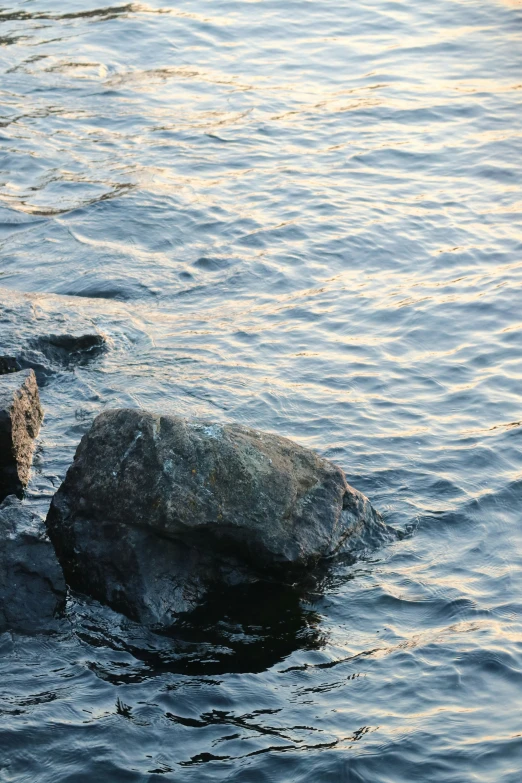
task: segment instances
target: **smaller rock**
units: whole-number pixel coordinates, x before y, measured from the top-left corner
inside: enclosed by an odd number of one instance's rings
[[[72,364],[84,364],[92,360],[106,349],[106,339],[102,334],[96,332],[92,333],[69,333],[42,335],[30,341],[30,346],[45,356],[52,364],[66,367]]]
[[[99,331],[94,319],[85,315],[86,307],[79,305],[77,300],[68,300],[61,296],[38,294],[23,294],[0,286],[0,319],[2,326],[2,333],[0,365],[0,375],[22,369],[34,369],[40,389],[50,382],[56,375],[96,360],[109,348],[112,340]]]
[[[47,536],[42,522],[20,503],[16,497],[10,495],[0,506],[0,631],[7,629],[29,632],[54,630],[58,628],[59,619],[65,605],[66,587],[61,568],[58,562],[52,545]]]
[[[0,375],[2,375],[20,371],[22,368],[19,362],[15,357],[7,356],[0,356]]]
[[[31,338],[21,350],[16,353],[16,357],[5,357],[6,372],[11,372],[16,369],[33,369],[40,387],[45,386],[53,376],[65,370],[69,370],[77,366],[84,366],[97,358],[107,350],[107,339],[99,332],[88,333],[80,332],[54,333],[41,335]],[[0,358],[0,376],[2,373],[2,362]]]
[[[38,434],[43,416],[35,375],[32,369],[0,375],[0,501],[9,494],[20,494],[28,482],[35,438]]]

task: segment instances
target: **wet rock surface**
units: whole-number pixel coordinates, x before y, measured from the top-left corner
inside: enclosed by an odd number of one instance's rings
[[[0,501],[9,494],[18,494],[22,492],[29,479],[34,444],[34,440],[38,434],[43,416],[35,375],[32,369],[0,375]]]
[[[206,599],[210,584],[231,585],[247,583],[253,578],[244,567],[232,557],[217,557],[212,553],[178,541],[158,536],[152,531],[130,525],[107,523],[95,524],[79,521],[74,530],[74,553],[69,549],[73,539],[68,537],[67,541],[58,541],[59,534],[54,528],[51,533],[56,549],[63,564],[67,582],[78,591],[85,593],[138,622],[155,626],[169,627],[174,623],[178,614],[191,611]]]
[[[47,519],[48,529],[69,585],[138,620],[167,625],[177,613],[193,609],[203,601],[213,583],[237,584],[269,573],[294,579],[320,560],[370,541],[378,542],[387,536],[387,528],[366,497],[349,486],[341,468],[287,439],[234,424],[219,425],[212,422],[157,415],[134,409],[121,409],[101,413],[79,445],[74,461],[52,502]]]
[[[34,515],[14,496],[8,496],[0,506],[0,631],[8,629],[27,632],[53,630],[57,628],[65,605],[66,587],[62,571],[51,543],[46,534],[44,524]]]

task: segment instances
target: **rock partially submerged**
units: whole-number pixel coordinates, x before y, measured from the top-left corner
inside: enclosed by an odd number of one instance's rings
[[[43,523],[22,505],[16,497],[10,495],[0,506],[0,630],[41,631],[54,630],[58,625],[58,619],[65,605],[66,587],[62,571],[51,543],[45,532]]]
[[[0,374],[31,368],[35,371],[39,384],[43,385],[54,375],[78,365],[85,365],[107,351],[108,339],[98,329],[93,320],[87,317],[70,303],[53,296],[23,294],[0,287],[0,323],[2,327],[2,347],[6,354],[0,357]]]
[[[106,338],[99,332],[85,332],[80,328],[68,332],[45,334],[30,338],[17,352],[16,357],[4,357],[15,362],[18,368],[29,368],[33,369],[41,386],[46,385],[49,379],[56,374],[75,367],[87,364],[105,352],[107,348]]]
[[[0,375],[2,375],[20,371],[22,368],[16,357],[8,356],[0,356]]]
[[[38,387],[33,369],[0,375],[0,501],[8,494],[20,494],[28,482],[35,438],[38,434],[43,415],[39,399]]]
[[[81,442],[65,480],[52,501],[46,524],[69,585],[142,622],[169,625],[179,612],[191,610],[204,599],[213,582],[237,583],[254,579],[261,573],[295,574],[365,538],[379,541],[388,530],[366,497],[349,486],[341,468],[287,439],[234,424],[221,425],[205,421],[190,421],[174,416],[159,416],[138,410],[122,409],[101,413]]]
[[[96,332],[86,333],[82,331],[75,331],[66,333],[41,335],[29,341],[29,345],[32,350],[39,352],[53,365],[61,367],[67,367],[77,364],[84,365],[106,350],[106,338],[100,333]]]

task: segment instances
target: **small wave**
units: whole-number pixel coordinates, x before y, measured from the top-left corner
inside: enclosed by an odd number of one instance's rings
[[[98,299],[110,299],[118,301],[132,301],[156,296],[156,292],[146,285],[130,278],[104,278],[95,274],[88,274],[60,286],[54,292],[59,294],[76,297]]]

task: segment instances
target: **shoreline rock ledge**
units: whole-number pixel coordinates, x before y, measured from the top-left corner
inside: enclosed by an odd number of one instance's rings
[[[191,610],[204,601],[215,582],[233,585],[272,575],[293,579],[320,560],[369,540],[374,543],[389,539],[389,529],[364,495],[348,485],[344,472],[338,466],[286,438],[241,426],[152,414],[138,409],[117,409],[101,413],[81,442],[65,479],[51,503],[46,524],[69,586],[143,623],[171,626],[179,613]]]

